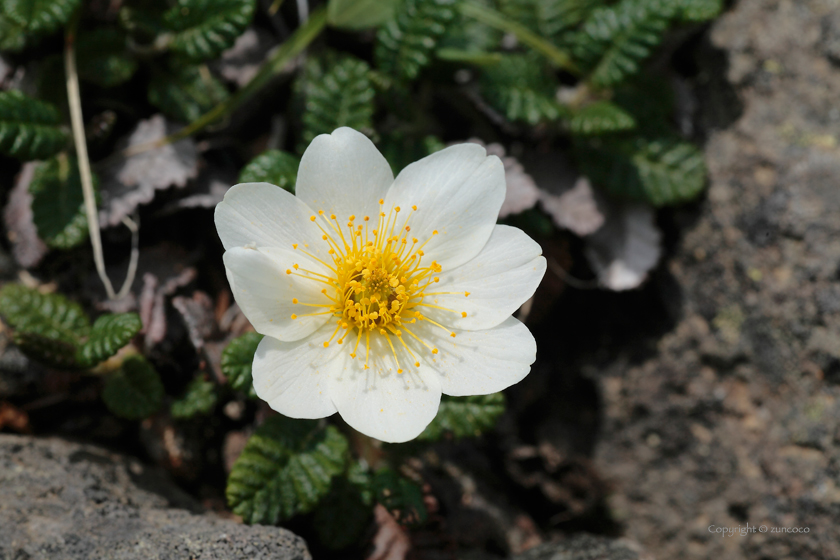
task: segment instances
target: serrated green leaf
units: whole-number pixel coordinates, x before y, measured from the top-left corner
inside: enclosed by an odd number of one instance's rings
[[[164,14],[163,20],[166,27],[174,33],[170,45],[172,50],[195,60],[204,60],[214,58],[233,45],[236,39],[247,27],[253,18],[255,7],[255,0],[176,0],[171,9]]]
[[[713,19],[719,15],[723,9],[723,0],[676,0],[677,8],[677,17],[681,20],[687,22],[703,22]]]
[[[329,55],[319,58],[312,58],[307,61],[306,70],[297,83],[298,92],[305,101],[305,107],[302,119],[303,124],[302,145],[307,146],[318,134],[331,133],[337,128],[347,126],[364,132],[372,130],[373,100],[375,93],[368,75],[369,67],[364,61],[348,56],[337,57]]]
[[[8,323],[18,332],[26,332],[40,335],[44,337],[65,342],[74,345],[80,341],[80,337],[86,336],[90,328],[89,319],[79,305],[58,294],[42,294],[36,290],[17,284],[7,284],[0,292],[0,312]]]
[[[524,25],[540,36],[551,39],[556,39],[565,31],[579,24],[597,7],[603,5],[603,0],[498,0],[499,11],[511,19]]]
[[[108,377],[103,392],[102,397],[109,410],[116,415],[131,420],[137,420],[145,418],[156,412],[161,406],[164,394],[164,388],[157,372],[150,363],[140,356],[129,356],[123,363],[120,369]]]
[[[61,249],[67,249],[80,245],[88,239],[88,226],[84,206],[84,198],[76,159],[58,156],[38,166],[28,189],[33,196],[32,205],[33,221],[37,228],[39,237],[50,247]],[[94,187],[97,181],[94,175]]]
[[[252,370],[252,365],[255,353],[263,335],[255,332],[248,332],[231,341],[221,354],[221,369],[233,389],[247,393],[250,397],[257,397],[253,387]]]
[[[419,440],[438,440],[446,433],[450,433],[456,438],[477,436],[493,427],[497,418],[505,411],[505,399],[502,393],[464,397],[455,397],[443,396],[437,416],[418,437]]]
[[[77,48],[77,65],[80,78],[103,87],[112,87],[128,81],[133,75],[137,69],[137,61],[128,54],[125,34],[115,29],[107,28],[100,28],[80,33]]]
[[[326,498],[319,503],[314,514],[313,524],[323,544],[328,548],[335,550],[346,548],[357,542],[370,523],[372,515],[372,494],[371,490],[372,476],[357,462],[353,462],[345,473],[333,477],[332,484]]]
[[[72,14],[80,4],[80,0],[1,0],[0,5],[0,51],[19,51],[29,44],[33,44],[43,36],[56,31],[67,22]]]
[[[446,26],[446,31],[440,39],[436,48],[438,53],[441,49],[452,49],[469,52],[486,52],[497,51],[504,33],[496,29],[456,11],[455,19]],[[484,7],[489,7],[488,0],[478,0]]]
[[[661,41],[675,10],[674,3],[670,0],[621,0],[617,5],[595,9],[584,23],[574,39],[574,52],[581,61],[590,68],[589,81],[597,87],[607,87],[620,83],[625,77],[637,73],[641,63]]]
[[[485,67],[481,82],[481,88],[483,95],[492,106],[503,113],[508,120],[515,121],[524,121],[532,125],[545,121],[556,120],[561,114],[561,108],[554,98],[557,84],[553,74],[546,69],[539,59],[528,55],[506,55],[498,65]]]
[[[180,399],[173,402],[171,406],[171,414],[173,418],[179,418],[183,419],[190,418],[200,414],[209,414],[215,407],[218,400],[215,384],[206,380],[200,374],[192,380],[187,388],[186,394]]]
[[[620,107],[607,101],[599,101],[590,104],[578,111],[572,118],[570,122],[570,128],[573,133],[579,135],[595,135],[632,129],[636,127],[636,122],[632,115],[625,111]]]
[[[705,187],[706,171],[703,152],[690,143],[667,138],[650,140],[645,138],[607,140],[582,144],[578,149],[578,160],[581,171],[597,184],[602,186],[615,195],[633,199],[646,200],[655,206],[678,204],[695,198]]]
[[[87,339],[79,348],[77,354],[77,361],[81,367],[91,367],[113,356],[122,348],[129,343],[134,336],[142,329],[142,321],[136,313],[121,313],[119,314],[106,314],[101,316],[95,321]]]
[[[74,369],[78,367],[75,358],[76,346],[72,343],[62,339],[48,337],[36,332],[18,331],[14,334],[13,340],[20,350],[33,359],[49,366],[61,369]]]
[[[398,522],[404,525],[416,525],[424,523],[427,518],[427,512],[424,503],[422,490],[418,485],[388,468],[377,471],[374,476],[372,483],[375,499],[387,509],[395,518]]]
[[[267,150],[249,162],[241,171],[239,177],[239,183],[266,182],[278,186],[294,195],[298,168],[300,164],[300,158],[280,150]]]
[[[348,453],[348,441],[334,426],[321,427],[318,421],[298,420],[273,415],[252,435],[242,453],[235,463],[228,479],[226,494],[229,506],[248,523],[274,524],[297,514],[311,511],[329,490],[332,478],[345,470]]]
[[[179,122],[190,122],[196,120],[205,113],[229,97],[229,91],[205,68],[198,66],[175,63],[168,69],[159,68],[153,71],[149,86],[148,95],[149,102],[160,109],[165,115]]]
[[[31,98],[16,90],[0,92],[0,153],[15,157],[22,160],[45,159],[57,153],[65,146],[67,139],[65,132],[60,128],[60,117],[55,107],[47,103]]]
[[[417,77],[421,69],[428,65],[438,41],[445,33],[449,24],[455,19],[455,0],[404,0],[398,11],[396,16],[381,27],[378,32],[374,55],[378,68],[383,71],[403,80],[411,80]]]
[[[334,27],[355,30],[363,29],[378,26],[393,18],[400,0],[330,0],[328,4],[327,15],[328,24]]]

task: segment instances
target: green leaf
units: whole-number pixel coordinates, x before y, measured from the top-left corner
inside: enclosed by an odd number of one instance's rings
[[[561,114],[561,108],[554,98],[557,86],[555,78],[537,58],[527,55],[506,55],[498,65],[485,67],[481,82],[481,88],[484,96],[493,107],[500,111],[511,121],[524,121],[532,125],[545,121],[556,120]]]
[[[597,9],[587,18],[574,40],[574,50],[577,57],[590,68],[589,81],[597,87],[608,87],[618,83],[628,76],[637,73],[643,60],[649,56],[653,47],[659,44],[675,10],[672,0],[621,0],[617,5]]]
[[[422,489],[415,483],[401,476],[394,471],[386,468],[378,471],[374,476],[372,486],[376,500],[384,506],[395,518],[398,522],[404,525],[416,525],[424,523],[427,518],[427,514],[423,499]]]
[[[33,196],[32,205],[33,220],[37,228],[39,237],[52,248],[67,249],[80,245],[88,239],[88,226],[84,206],[84,200],[80,176],[76,159],[60,155],[38,166],[28,189]]]
[[[204,60],[214,58],[233,45],[236,39],[247,27],[253,18],[255,7],[255,0],[176,0],[172,8],[163,15],[164,25],[174,33],[170,46],[172,50],[195,60]]]
[[[440,407],[436,417],[418,438],[420,440],[438,440],[446,433],[450,433],[456,438],[477,436],[493,427],[497,419],[505,410],[505,399],[502,393],[464,397],[454,397],[444,396],[441,401]]]
[[[45,336],[36,332],[16,331],[13,337],[14,342],[24,354],[37,361],[52,367],[63,369],[74,369],[78,367],[75,357],[76,353],[76,347],[73,343],[62,339]]]
[[[637,125],[633,116],[618,106],[607,101],[599,101],[590,104],[580,110],[571,118],[570,128],[573,133],[579,135],[595,135],[632,129]]]
[[[77,361],[81,367],[91,367],[113,356],[122,348],[128,344],[131,340],[142,328],[142,321],[136,313],[121,313],[119,314],[106,314],[99,317],[94,323],[87,340],[82,344],[77,353]]]
[[[337,128],[347,126],[363,132],[372,130],[373,100],[375,93],[368,75],[369,67],[364,61],[348,56],[338,57],[330,55],[320,58],[309,58],[305,71],[298,83],[298,91],[305,101],[304,113],[302,117],[303,127],[302,140],[305,148],[318,134],[331,133]]]
[[[33,99],[16,90],[0,92],[0,153],[25,160],[45,159],[57,153],[65,146],[67,138],[65,133],[60,127],[60,117],[55,107],[47,103]]]
[[[17,284],[7,284],[0,292],[0,312],[8,323],[18,332],[33,333],[50,339],[63,341],[74,346],[80,341],[80,337],[86,336],[90,328],[89,319],[79,305],[58,294],[42,294],[36,290]]]
[[[145,418],[156,412],[161,406],[164,394],[164,388],[156,370],[142,356],[129,356],[123,363],[119,370],[108,377],[103,392],[102,397],[109,410],[116,415],[131,420],[137,420]]]
[[[34,43],[43,36],[56,31],[67,22],[74,11],[80,5],[80,0],[1,0],[0,5],[0,51],[17,51],[22,49],[29,43]]]
[[[267,150],[249,162],[241,171],[239,177],[239,183],[266,182],[278,186],[294,195],[297,172],[300,162],[300,158],[286,152],[278,150]]]
[[[445,49],[472,52],[489,52],[497,50],[503,36],[502,32],[457,11],[454,20],[447,25],[445,33],[438,42],[436,54],[439,56],[440,49]],[[486,8],[489,0],[480,0]]]
[[[371,475],[357,462],[352,462],[346,473],[333,477],[332,485],[325,499],[321,501],[315,510],[313,524],[318,534],[320,542],[330,549],[337,550],[348,547],[359,541],[366,528],[370,525],[372,513]]]
[[[677,17],[684,22],[703,22],[713,19],[719,15],[723,8],[723,0],[676,0],[677,8]]]
[[[184,65],[176,62],[168,69],[154,68],[149,86],[148,95],[149,102],[160,109],[164,114],[177,121],[184,122],[190,122],[196,120],[205,113],[229,97],[229,91],[204,67],[192,65]]]
[[[221,354],[221,369],[233,389],[247,393],[250,397],[257,397],[253,388],[252,365],[255,353],[263,335],[255,332],[248,332],[231,341]]]
[[[379,26],[394,17],[399,0],[330,0],[327,9],[327,18],[328,24],[334,27],[355,30]]]
[[[123,83],[129,80],[137,70],[138,64],[127,52],[126,39],[125,34],[115,29],[107,28],[98,28],[80,33],[77,48],[77,65],[80,78],[103,87],[112,87]]]
[[[411,80],[417,77],[421,69],[428,65],[439,40],[445,33],[448,26],[455,18],[455,0],[404,0],[398,10],[396,16],[379,29],[374,54],[379,69],[401,79]]]
[[[273,415],[251,437],[234,465],[229,477],[226,492],[228,502],[233,511],[249,523],[273,524],[298,514],[311,511],[328,492],[333,477],[345,470],[348,453],[348,441],[334,426],[322,426],[318,421],[298,420]]]
[[[511,19],[522,24],[543,37],[556,40],[562,32],[576,26],[585,19],[594,8],[603,5],[603,0],[498,0],[499,11]]]
[[[642,138],[607,139],[581,144],[578,148],[578,160],[581,171],[597,184],[616,195],[628,198],[646,200],[655,206],[672,205],[692,200],[704,189],[706,177],[706,170],[703,153],[692,144],[669,138],[646,139]]]
[[[171,415],[175,418],[191,418],[197,415],[210,413],[216,406],[218,399],[214,382],[206,381],[199,373],[190,383],[184,396],[171,404]]]

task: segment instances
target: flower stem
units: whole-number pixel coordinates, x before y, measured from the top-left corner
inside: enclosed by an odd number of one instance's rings
[[[504,32],[513,34],[522,43],[541,53],[555,66],[569,71],[576,74],[578,70],[569,55],[556,47],[548,41],[532,32],[521,24],[508,18],[496,11],[470,0],[464,0],[460,5],[460,9],[463,14],[489,26]]]
[[[272,57],[265,62],[260,70],[251,81],[226,100],[219,104],[195,121],[174,133],[156,141],[127,148],[121,155],[127,157],[176,142],[187,137],[191,136],[230,112],[240,105],[285,68],[290,61],[304,50],[320,33],[326,25],[326,8],[321,8],[312,12],[305,24],[298,28],[280,47]]]

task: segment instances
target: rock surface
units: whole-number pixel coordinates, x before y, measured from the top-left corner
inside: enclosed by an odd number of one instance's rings
[[[637,544],[621,539],[617,540],[585,534],[579,534],[567,540],[556,543],[548,543],[535,547],[520,555],[516,556],[513,560],[652,560],[652,557],[643,552]]]
[[[602,390],[603,418],[594,462],[615,489],[608,506],[627,536],[639,542],[657,558],[739,560],[753,558],[802,560],[840,558],[840,323],[840,58],[840,3],[827,0],[742,0],[711,27],[709,52],[699,54],[700,128],[705,130],[710,182],[707,198],[697,206],[677,211],[672,220],[683,235],[655,281],[646,289],[673,318],[665,333],[650,333],[619,354],[604,341],[599,356],[609,347],[612,357],[589,365]],[[748,526],[756,531],[724,536],[715,529]],[[702,65],[717,58],[728,61],[720,67]]]
[[[56,559],[163,560],[210,559],[229,560],[306,560],[311,558],[303,540],[285,529],[265,526],[247,526],[202,513],[192,499],[162,477],[139,463],[94,446],[77,444],[55,439],[42,439],[0,434],[0,560],[52,560]]]

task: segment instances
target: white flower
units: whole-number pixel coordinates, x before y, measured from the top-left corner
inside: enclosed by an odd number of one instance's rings
[[[223,262],[236,300],[257,331],[265,335],[254,357],[253,374],[255,392],[281,414],[296,418],[322,418],[337,412],[354,429],[383,441],[400,442],[417,437],[436,415],[442,393],[457,396],[495,393],[525,378],[536,357],[536,344],[529,330],[510,315],[533,294],[547,268],[539,246],[520,230],[495,223],[506,192],[503,163],[476,144],[454,145],[406,167],[395,180],[388,163],[366,136],[346,127],[315,138],[302,157],[296,184],[297,197],[266,182],[232,186],[215,211],[215,224],[226,251]]]

